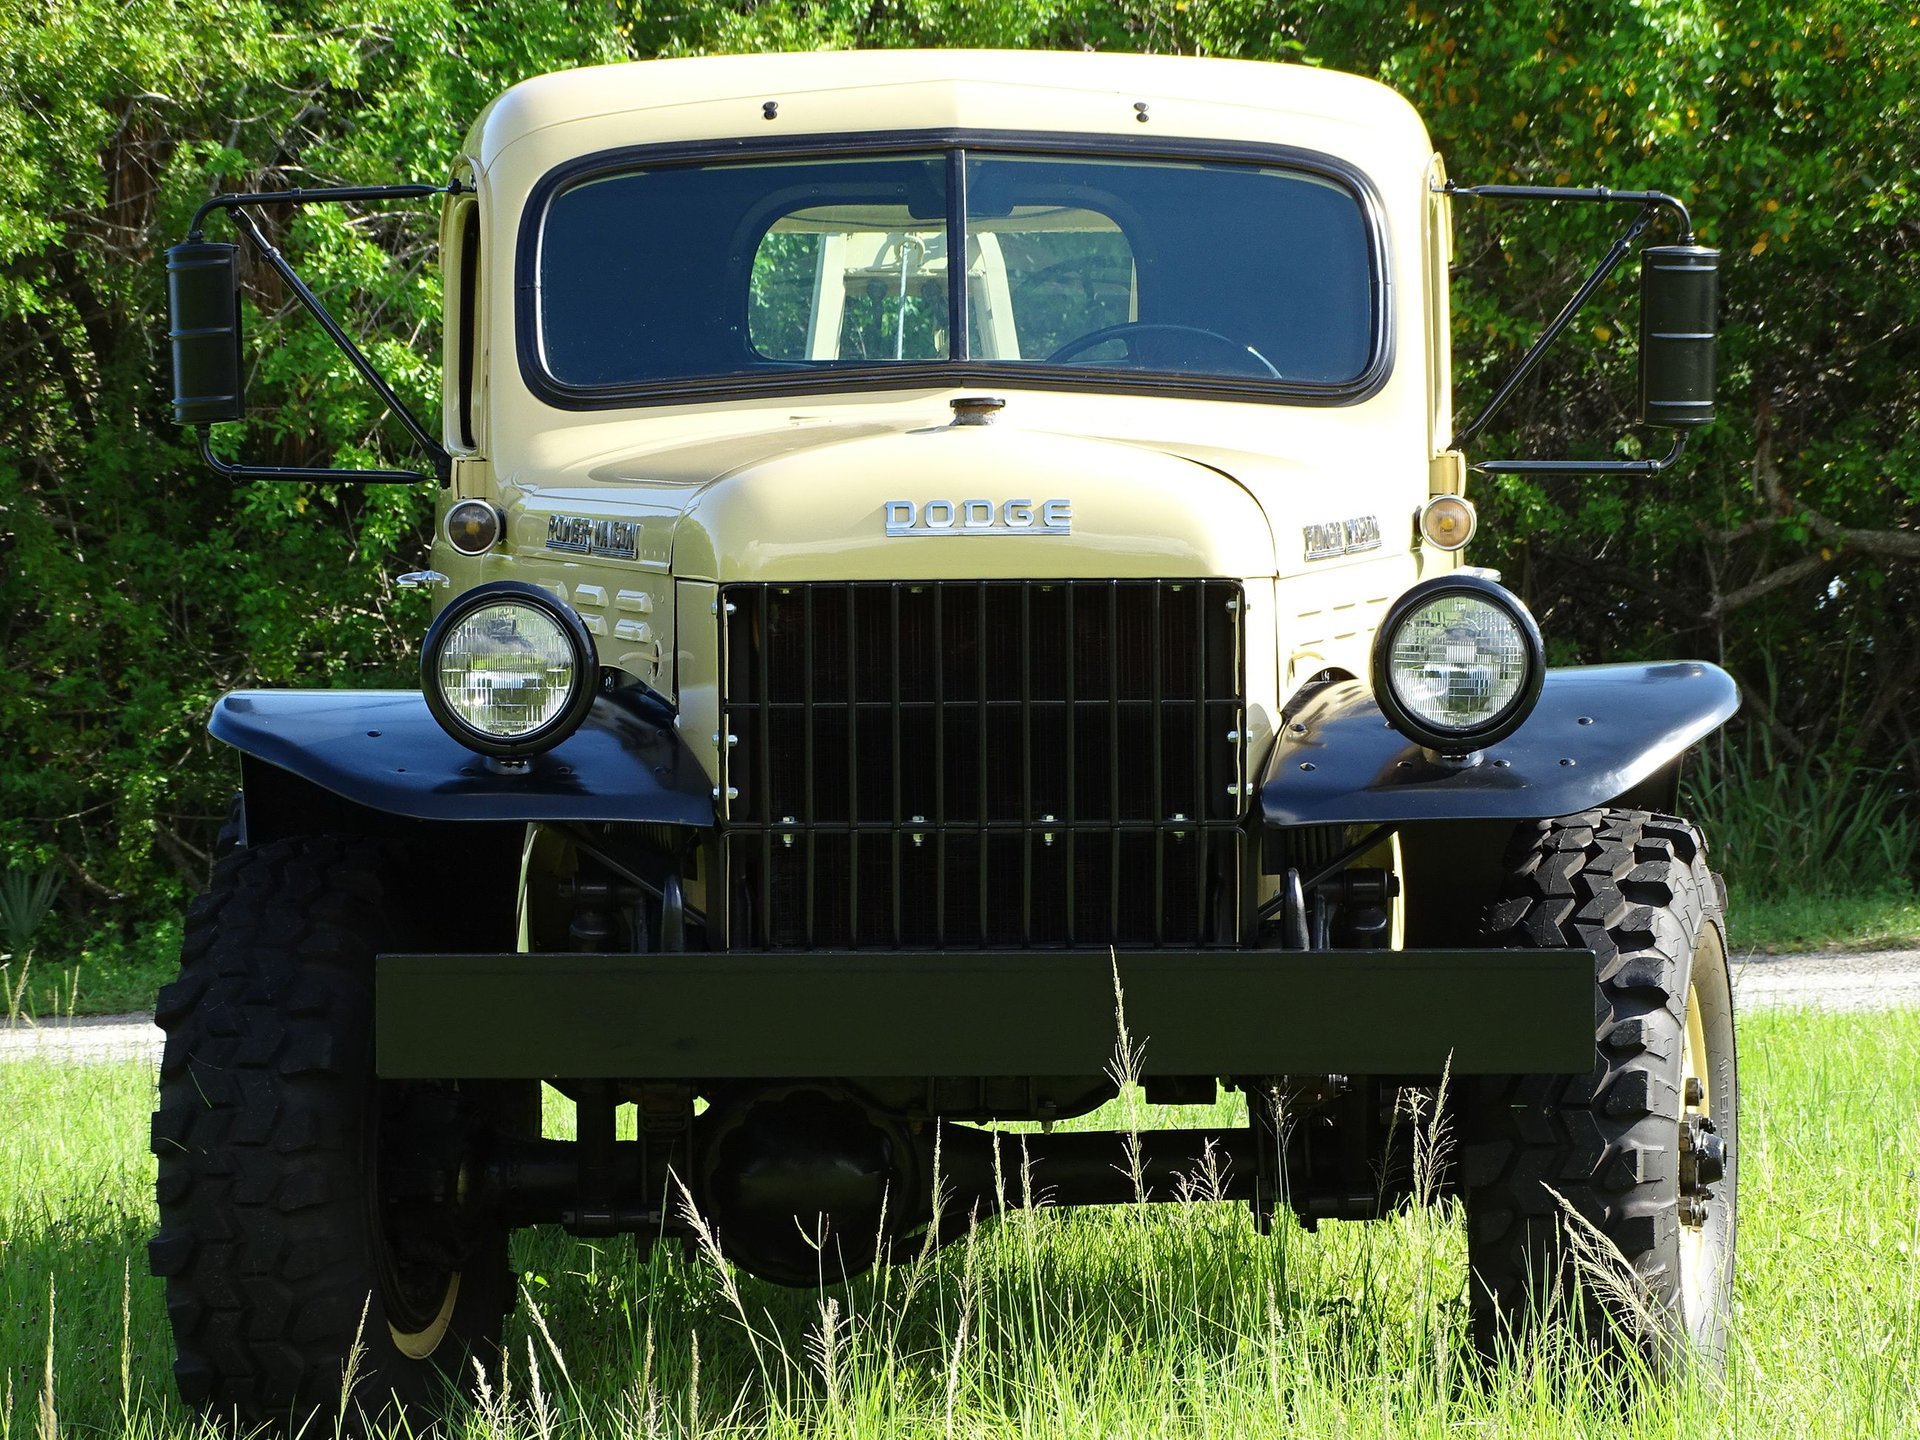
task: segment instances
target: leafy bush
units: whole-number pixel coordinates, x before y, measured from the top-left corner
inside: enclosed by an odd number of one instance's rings
[[[1888,834],[1909,835],[1920,608],[1920,395],[1912,384],[1920,229],[1910,157],[1920,151],[1920,31],[1869,0],[1648,0],[1591,25],[1553,0],[1415,0],[1395,10],[1362,0],[1283,8],[1245,0],[694,0],[672,7],[523,0],[480,6],[445,0],[0,0],[9,58],[0,91],[0,347],[9,369],[0,400],[0,623],[15,684],[0,690],[0,864],[60,867],[69,882],[46,944],[133,931],[199,886],[235,767],[201,728],[214,697],[240,684],[361,685],[404,676],[426,602],[391,590],[390,575],[418,563],[429,497],[395,488],[227,486],[209,474],[164,415],[162,249],[212,190],[444,175],[461,129],[502,87],[539,72],[630,56],[833,45],[955,45],[1170,50],[1323,63],[1378,76],[1414,99],[1459,179],[1663,187],[1687,196],[1703,238],[1725,252],[1722,417],[1682,467],[1643,482],[1503,479],[1476,490],[1488,518],[1481,549],[1532,601],[1566,659],[1706,653],[1741,675],[1766,730],[1888,777]],[[1456,298],[1459,414],[1469,415],[1618,225],[1592,207],[1460,206]],[[248,278],[254,420],[236,446],[283,463],[399,461],[405,447],[312,327],[278,324],[288,297],[258,273]],[[432,354],[438,306],[430,214],[371,219],[308,212],[277,236],[350,320],[380,338],[408,403],[433,413],[432,365],[406,361],[405,340]],[[1613,284],[1479,454],[1594,454],[1630,430],[1632,290]],[[1832,808],[1805,787],[1767,794],[1751,808],[1803,805],[1816,826]],[[1753,682],[1790,650],[1801,686],[1769,697]]]

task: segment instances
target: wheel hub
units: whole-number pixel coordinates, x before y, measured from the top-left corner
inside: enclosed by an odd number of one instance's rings
[[[1726,1166],[1726,1145],[1709,1116],[1695,1114],[1688,1117],[1680,1129],[1679,1161],[1680,1209],[1683,1223],[1697,1227],[1705,1224],[1707,1203],[1711,1196],[1711,1188],[1724,1178]]]

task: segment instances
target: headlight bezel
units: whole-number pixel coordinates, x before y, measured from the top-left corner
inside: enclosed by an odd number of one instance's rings
[[[1447,756],[1465,756],[1499,742],[1515,732],[1533,711],[1544,683],[1545,665],[1544,644],[1537,624],[1522,600],[1505,587],[1478,575],[1455,574],[1436,577],[1410,587],[1389,607],[1374,637],[1370,668],[1374,696],[1384,715],[1397,731],[1425,749]],[[1526,659],[1527,671],[1513,698],[1486,723],[1465,729],[1445,729],[1429,724],[1402,702],[1393,685],[1392,654],[1398,631],[1412,615],[1435,600],[1448,595],[1466,595],[1497,608],[1514,623]]]
[[[508,759],[526,758],[556,748],[580,728],[598,690],[598,662],[593,642],[579,614],[545,588],[520,580],[497,580],[473,587],[451,600],[432,621],[422,642],[420,662],[421,689],[430,714],[454,740],[477,753]],[[439,674],[442,650],[458,625],[477,610],[507,602],[538,611],[557,626],[572,652],[575,682],[565,702],[546,723],[523,734],[506,738],[472,727],[445,696]]]
[[[1471,501],[1462,496],[1444,494],[1431,497],[1421,508],[1417,517],[1417,526],[1422,542],[1444,552],[1451,553],[1463,549],[1472,539],[1477,530],[1477,512]],[[1442,516],[1453,516],[1459,532],[1456,536],[1446,536]]]
[[[459,554],[471,558],[487,554],[497,546],[505,532],[505,516],[498,506],[484,500],[469,497],[449,506],[442,519],[441,531],[449,546]],[[471,514],[484,531],[485,540],[477,544],[464,540],[460,520],[464,514]]]

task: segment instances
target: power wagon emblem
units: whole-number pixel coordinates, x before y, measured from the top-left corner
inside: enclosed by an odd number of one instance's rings
[[[993,536],[1030,535],[1070,535],[1072,514],[1071,500],[1058,498],[1037,502],[1027,499],[1011,499],[1001,502],[978,498],[959,500],[930,500],[922,503],[906,500],[885,501],[885,534],[891,536],[958,535]]]
[[[1303,526],[1305,560],[1312,561],[1375,549],[1381,545],[1381,532],[1377,516],[1368,515],[1337,521]]]
[[[628,559],[637,559],[638,526],[635,522],[560,515],[551,515],[548,520],[546,548],[576,554]]]

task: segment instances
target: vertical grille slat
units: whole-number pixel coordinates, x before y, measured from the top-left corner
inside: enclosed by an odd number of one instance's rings
[[[891,869],[889,889],[892,943],[897,947],[902,942],[902,914],[903,892],[901,858],[901,823],[903,819],[902,793],[906,783],[904,775],[906,760],[901,741],[901,672],[903,661],[901,641],[900,604],[901,594],[899,584],[888,586],[889,646],[892,662],[888,682],[890,701],[891,741],[890,749],[892,838],[890,849]]]
[[[1159,704],[1150,704],[1152,743],[1150,747],[1151,759],[1153,818],[1164,819],[1175,808],[1165,805],[1166,795],[1164,787],[1165,723],[1168,711],[1181,703],[1167,696],[1164,662],[1163,587],[1157,585],[1152,588],[1151,632],[1153,637],[1150,660],[1151,696],[1162,697]],[[1156,829],[1153,842],[1153,922],[1155,943],[1164,943],[1166,832]]]
[[[1221,580],[986,581],[735,584],[724,588],[722,716],[726,781],[740,792],[722,818],[731,945],[796,949],[1222,945],[1237,943],[1239,872],[1246,845],[1237,781],[1243,713],[1239,585]]]
[[[859,717],[857,677],[859,673],[858,622],[853,586],[839,587],[844,596],[846,659],[845,663],[847,752],[847,814],[850,825],[857,818],[859,793]],[[847,848],[847,883],[849,895],[847,942],[850,947],[861,943],[861,874],[857,842],[850,836]]]
[[[975,588],[976,622],[974,634],[977,674],[976,692],[978,711],[977,735],[978,819],[983,827],[990,818],[989,757],[988,738],[989,730],[987,701],[989,680],[988,669],[989,632],[988,623],[988,589],[985,582],[978,582]],[[978,877],[978,898],[977,934],[983,939],[991,933],[992,908],[991,849],[987,836],[983,832],[980,842],[981,853]]]
[[[815,686],[817,672],[815,590],[809,586],[803,593],[804,632],[802,639],[803,664],[801,677],[804,700],[802,732],[803,747],[804,793],[809,797],[816,795],[815,745],[817,708]],[[806,871],[804,904],[806,944],[812,948],[819,944],[816,922],[817,872],[816,865],[817,837],[809,835],[804,846]]]
[[[1064,667],[1064,705],[1062,731],[1064,740],[1063,817],[1067,822],[1064,882],[1064,917],[1068,945],[1079,943],[1081,936],[1078,909],[1079,836],[1076,823],[1079,818],[1077,761],[1078,701],[1077,596],[1082,592],[1076,587],[1064,587],[1063,663]]]
[[[1020,588],[1019,659],[1019,727],[1020,819],[1030,826],[1038,819],[1033,803],[1033,648],[1031,588],[1024,586]],[[1026,836],[1026,851],[1021,877],[1021,944],[1032,945],[1033,876],[1032,836]]]

